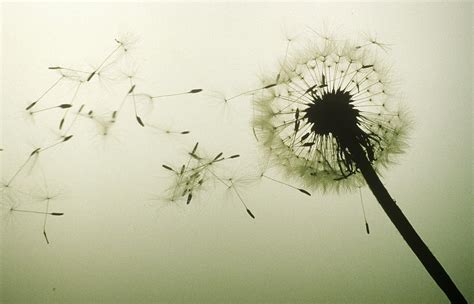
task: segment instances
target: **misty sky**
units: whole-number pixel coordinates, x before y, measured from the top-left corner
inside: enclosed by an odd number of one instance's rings
[[[285,53],[288,38],[308,37],[309,27],[345,39],[369,34],[389,44],[391,50],[380,57],[392,68],[397,95],[409,111],[414,123],[407,152],[382,173],[384,185],[465,296],[474,300],[472,266],[472,4],[418,4],[229,3],[2,3],[1,147],[1,176],[5,184],[35,149],[58,141],[58,108],[30,117],[23,110],[58,79],[58,72],[47,67],[64,66],[90,70],[95,67],[118,45],[113,39],[132,32],[139,40],[129,52],[124,69],[134,75],[138,92],[160,95],[203,89],[201,93],[157,99],[153,106],[140,103],[137,111],[151,127],[142,128],[135,120],[133,104],[126,101],[120,123],[105,136],[95,122],[81,116],[72,131],[73,139],[41,153],[34,165],[28,162],[12,183],[8,202],[2,201],[1,232],[0,302],[11,303],[224,303],[444,303],[448,301],[414,255],[366,187],[361,190],[371,234],[366,235],[359,192],[335,193],[312,192],[311,197],[275,182],[253,179],[265,162],[249,127],[252,116],[251,96],[244,96],[226,103],[221,99],[258,87],[260,76],[275,69]],[[209,184],[187,207],[185,202],[171,203],[162,199],[173,180],[161,164],[178,166],[185,162],[195,142],[208,154],[242,155],[221,165],[219,175],[235,178],[245,202],[257,218],[251,219],[234,193],[217,182]],[[111,110],[110,104],[119,104],[130,85],[105,79],[79,91],[74,105],[86,104],[101,114]],[[53,89],[44,99],[44,107],[70,102],[76,88],[71,82]],[[43,215],[9,212],[11,200],[25,210],[44,211],[49,196],[49,211],[64,212],[62,217],[47,217],[48,246],[44,240]],[[299,180],[283,176],[273,167],[268,174],[300,188]],[[167,128],[190,134],[165,134]]]

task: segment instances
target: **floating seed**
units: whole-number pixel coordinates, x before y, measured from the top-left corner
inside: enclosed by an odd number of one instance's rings
[[[89,77],[88,77],[86,81],[89,82],[93,77],[96,73],[96,71],[95,71],[91,73]]]
[[[219,159],[223,154],[221,151],[214,159],[213,161],[215,161]]]
[[[144,127],[144,124],[139,116],[136,116],[136,119],[141,126]]]
[[[42,148],[37,148],[30,153],[30,157],[38,153],[41,149]]]
[[[27,109],[27,111],[31,109],[38,101],[36,101],[30,104],[30,105],[25,108],[26,111]]]
[[[166,165],[162,165],[162,167],[168,170],[174,171],[172,168]]]
[[[273,87],[277,85],[276,83],[268,85],[264,87],[263,88],[263,89],[267,89]]]
[[[311,194],[307,191],[303,189],[299,188],[298,189],[299,191],[309,196],[311,196]]]
[[[194,154],[196,151],[199,143],[197,142],[194,147],[191,153],[192,154]]]

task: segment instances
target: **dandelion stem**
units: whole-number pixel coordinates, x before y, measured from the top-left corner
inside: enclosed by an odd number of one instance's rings
[[[354,143],[349,145],[349,149],[355,160],[370,189],[389,218],[428,272],[434,280],[443,291],[452,303],[468,303],[443,267],[417,233],[406,217],[391,196],[377,175],[359,144]]]

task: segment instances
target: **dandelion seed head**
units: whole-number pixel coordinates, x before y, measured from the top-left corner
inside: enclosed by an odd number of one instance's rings
[[[321,36],[312,40],[299,50],[290,52],[280,69],[278,75],[270,75],[262,82],[264,85],[276,81],[276,85],[253,95],[256,109],[252,125],[259,140],[271,162],[280,166],[290,178],[300,177],[307,188],[325,191],[351,189],[363,183],[363,179],[351,154],[349,147],[354,141],[363,148],[364,153],[377,170],[388,165],[393,160],[393,156],[404,152],[406,146],[405,142],[410,124],[406,112],[398,106],[396,92],[392,87],[390,69],[373,49],[359,47],[360,43],[342,40],[327,39]]]

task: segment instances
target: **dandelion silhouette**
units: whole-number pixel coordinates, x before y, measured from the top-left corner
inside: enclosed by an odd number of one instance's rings
[[[185,200],[186,204],[190,204],[194,196],[203,190],[205,186],[213,181],[217,181],[233,191],[243,206],[250,217],[255,218],[254,214],[249,209],[232,178],[225,178],[219,175],[215,170],[218,163],[240,157],[240,155],[236,154],[228,156],[224,156],[222,152],[213,157],[207,157],[198,152],[199,143],[196,143],[193,148],[189,153],[189,157],[186,163],[176,168],[169,165],[163,164],[162,167],[167,170],[173,172],[174,180],[172,185],[168,190],[168,194],[167,199],[173,202],[181,200]]]
[[[405,112],[395,104],[390,80],[389,69],[375,56],[374,47],[387,51],[387,46],[373,37],[366,43],[355,43],[344,40],[335,40],[328,37],[319,37],[299,52],[286,56],[278,73],[264,79],[262,89],[253,94],[256,111],[252,126],[261,145],[273,162],[283,169],[288,176],[298,177],[311,189],[333,190],[352,189],[365,181],[392,222],[435,281],[452,302],[465,303],[466,301],[449,276],[416,232],[379,179],[377,172],[380,168],[388,165],[394,155],[402,153],[406,146],[405,141],[410,124]]]

